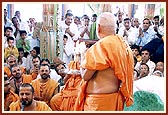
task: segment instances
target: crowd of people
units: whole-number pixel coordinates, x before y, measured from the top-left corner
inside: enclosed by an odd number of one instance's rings
[[[31,49],[29,40],[27,40],[27,35],[32,35],[33,29],[31,28],[35,28],[35,19],[31,17],[29,26],[20,20],[20,11],[16,11],[14,16],[11,20],[7,18],[7,9],[4,9],[4,66],[4,110],[7,111],[121,111],[124,109],[124,105],[131,106],[134,102],[133,93],[139,90],[143,90],[155,93],[165,102],[164,97],[164,77],[165,79],[164,70],[164,17],[154,16],[152,21],[148,18],[144,18],[142,22],[137,18],[123,17],[123,12],[118,12],[116,16],[109,12],[102,13],[98,16],[94,13],[91,18],[86,14],[81,17],[77,16],[74,16],[72,11],[68,10],[64,19],[61,20],[60,27],[64,35],[62,39],[64,48],[63,53],[63,60],[56,56],[51,63],[48,59],[40,58],[40,47],[36,46]],[[158,86],[152,87],[150,85],[150,81],[145,81],[150,78],[152,82],[159,82]],[[97,42],[90,42],[94,40]],[[88,44],[85,43],[86,40]]]

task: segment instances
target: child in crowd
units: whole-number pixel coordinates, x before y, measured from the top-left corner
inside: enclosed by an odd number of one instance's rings
[[[10,37],[15,37],[13,35],[13,31],[12,27],[5,27],[4,32],[4,48],[8,47],[7,38]],[[14,47],[16,44],[16,42],[14,38]]]
[[[26,57],[24,57],[24,49],[22,48],[18,48],[19,53],[18,60],[18,64],[24,66],[22,67],[26,67]]]
[[[137,59],[138,63],[139,62],[141,61],[140,50],[139,46],[135,45],[131,45],[131,47],[133,54]]]
[[[9,37],[7,38],[7,42],[8,46],[4,49],[4,58],[6,59],[9,55],[13,55],[17,57],[19,56],[19,54],[18,50],[14,45],[14,38],[13,37]]]
[[[20,38],[21,39],[17,40],[16,44],[17,48],[23,48],[25,52],[29,52],[30,50],[30,41],[25,39],[27,38],[27,32],[24,30],[20,30]]]

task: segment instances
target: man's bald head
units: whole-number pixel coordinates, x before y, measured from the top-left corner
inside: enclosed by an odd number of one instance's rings
[[[115,33],[115,17],[112,13],[108,12],[104,12],[98,17],[97,24],[97,35],[101,38],[105,37],[109,35],[114,35]]]

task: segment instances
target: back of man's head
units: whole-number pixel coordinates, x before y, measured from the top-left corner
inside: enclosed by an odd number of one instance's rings
[[[115,24],[116,20],[115,22],[115,17],[112,13],[108,12],[102,12],[104,13],[100,14],[99,18],[98,16],[97,25],[99,25],[103,31],[103,29],[104,29],[106,33],[116,34],[115,33]]]

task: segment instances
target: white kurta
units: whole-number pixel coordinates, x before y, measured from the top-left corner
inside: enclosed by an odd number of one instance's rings
[[[72,23],[71,22],[70,26],[66,25],[64,20],[63,22],[62,20],[60,27],[64,36],[64,33],[68,38],[67,42],[64,49],[65,49],[66,55],[64,52],[63,55],[63,60],[66,64],[70,64],[68,63],[72,60],[72,56],[74,53],[74,44],[75,46],[74,40],[77,40],[79,37],[79,32],[76,24]],[[74,34],[76,34],[72,37],[67,33],[65,33],[66,28],[70,28],[70,31]]]

